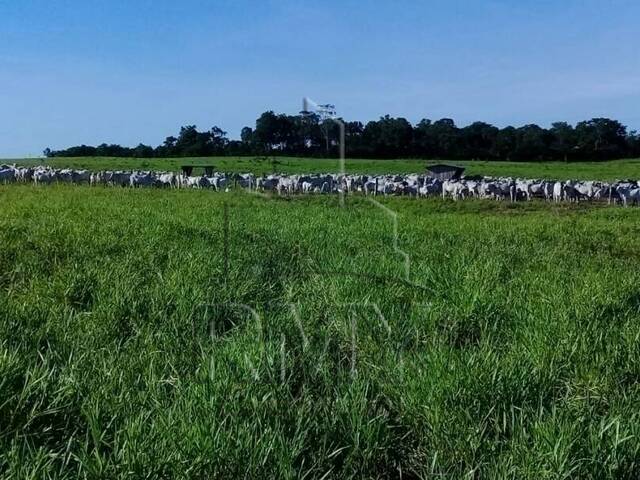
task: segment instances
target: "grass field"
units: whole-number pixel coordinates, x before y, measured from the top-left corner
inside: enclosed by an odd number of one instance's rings
[[[404,258],[395,251],[392,218],[364,199],[351,199],[341,210],[334,196],[270,200],[246,194],[67,187],[38,188],[0,185],[0,471],[5,478],[241,478],[586,478],[637,478],[640,474],[640,209],[582,205],[508,204],[386,198],[384,204],[398,214],[398,245],[410,258],[407,278]]]
[[[282,157],[259,158],[255,157],[170,158],[162,159],[106,158],[80,157],[82,158],[58,158],[46,159],[46,164],[59,168],[72,168],[98,170],[109,169],[180,170],[181,165],[212,165],[220,171],[233,172],[252,172],[258,174],[279,172],[284,173],[325,173],[338,171],[338,160]],[[528,178],[613,180],[617,179],[640,178],[640,159],[603,162],[567,163],[563,162],[498,162],[476,161],[446,161],[446,163],[465,166],[467,175],[513,176]],[[345,162],[348,173],[366,173],[371,174],[424,172],[426,165],[440,162],[408,159],[394,160],[380,160],[350,159]],[[42,160],[32,160],[14,160],[18,163],[33,165],[42,164]]]

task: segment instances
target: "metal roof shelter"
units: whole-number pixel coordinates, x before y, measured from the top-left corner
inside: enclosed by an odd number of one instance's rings
[[[427,171],[430,176],[437,179],[442,180],[440,181],[455,179],[459,179],[465,171],[464,167],[453,166],[444,164],[435,164],[427,167]]]
[[[213,174],[214,170],[215,167],[210,165],[183,165],[181,167],[183,174],[187,176],[191,176],[194,168],[203,168],[206,176],[210,178]]]

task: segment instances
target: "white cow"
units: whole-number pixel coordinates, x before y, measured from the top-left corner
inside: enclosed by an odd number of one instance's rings
[[[445,199],[447,195],[449,195],[455,200],[457,200],[458,184],[454,181],[447,180],[443,182],[442,187],[442,198]]]
[[[183,185],[188,188],[194,188],[198,189],[205,188],[209,186],[209,182],[206,177],[202,176],[183,176]]]
[[[284,195],[282,194],[290,195],[294,193],[296,188],[296,179],[289,177],[280,177],[276,188],[279,195]]]
[[[302,183],[302,192],[306,194],[311,193],[313,189],[313,185],[310,182],[304,181]]]
[[[49,170],[45,169],[36,169],[33,175],[33,180],[36,185],[45,184],[49,184],[53,182],[55,178],[55,176],[53,172]]]
[[[32,180],[34,170],[32,168],[18,167],[16,170],[16,179],[21,182],[26,183]]]
[[[130,187],[149,187],[154,185],[155,179],[153,175],[149,173],[139,172],[135,172],[130,175],[129,181]]]
[[[93,186],[99,185],[105,183],[105,179],[104,174],[103,172],[96,172],[90,174],[90,185]]]
[[[535,181],[535,180],[528,183],[528,200],[532,197],[546,198],[545,189],[548,182],[540,181]]]
[[[577,193],[580,198],[583,198],[588,200],[592,200],[596,194],[597,186],[596,182],[590,181],[585,182],[576,182],[573,186]]]
[[[629,203],[634,204],[640,204],[640,188],[627,186],[618,186],[616,190],[618,195],[622,202],[624,207],[629,206]]]
[[[439,195],[442,190],[442,184],[437,181],[430,183],[424,183],[423,186],[419,187],[418,191],[418,195],[424,197],[435,195]]]
[[[172,172],[168,172],[166,173],[162,173],[157,176],[156,181],[157,185],[163,187],[173,188],[178,186],[178,179],[176,174]]]
[[[553,200],[556,204],[557,203],[561,201],[563,197],[563,186],[562,182],[555,182],[553,186]]]

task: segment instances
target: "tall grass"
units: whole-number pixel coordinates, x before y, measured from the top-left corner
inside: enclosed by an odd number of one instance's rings
[[[390,198],[383,201],[399,215],[399,246],[411,257],[408,280],[401,255],[393,249],[392,223],[384,212],[364,200],[349,198],[344,210],[330,196],[267,200],[245,194],[218,195],[211,192],[9,186],[0,188],[0,470],[5,478],[188,478],[388,478],[637,478],[640,471],[640,333],[640,209],[561,205],[425,201]],[[228,235],[223,225],[224,202],[229,207]]]

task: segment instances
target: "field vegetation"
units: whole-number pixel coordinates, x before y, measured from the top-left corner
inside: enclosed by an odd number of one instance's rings
[[[239,192],[226,195],[201,191],[0,185],[0,471],[5,478],[385,478],[638,478],[640,471],[640,209],[538,202],[511,204],[480,201],[451,202],[390,198],[383,203],[398,215],[398,244],[410,261],[395,250],[392,217],[363,198],[349,198],[345,208],[339,208],[336,197],[266,198]],[[377,168],[413,164],[369,162]],[[620,162],[621,168],[638,168],[635,162]]]

